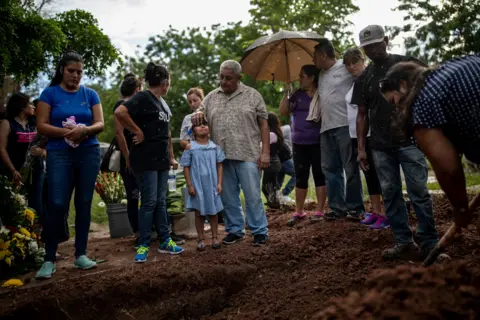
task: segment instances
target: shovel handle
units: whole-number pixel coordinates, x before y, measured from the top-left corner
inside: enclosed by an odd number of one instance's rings
[[[437,258],[453,240],[456,234],[461,232],[461,227],[458,227],[454,222],[450,227],[434,248],[429,254],[425,260],[424,259],[423,266],[425,267],[429,266],[434,263]],[[480,205],[480,194],[479,192],[469,204],[469,208],[470,212],[475,211]],[[480,234],[480,223],[477,222],[477,228]]]

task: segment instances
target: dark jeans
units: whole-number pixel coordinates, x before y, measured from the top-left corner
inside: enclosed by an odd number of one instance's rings
[[[127,209],[129,221],[132,228],[133,232],[139,231],[138,220],[138,216],[139,208],[138,210],[139,198],[139,188],[136,181],[135,177],[131,171],[128,171],[123,167],[120,173],[122,177],[124,184],[126,192],[127,201],[128,201],[127,205]]]
[[[360,176],[360,170],[357,161],[352,159],[352,149],[348,126],[344,126],[326,131],[321,134],[321,157],[322,169],[325,175],[327,182],[327,189],[329,205],[333,212],[338,215],[345,216],[348,211],[354,211],[360,213],[365,212],[363,201],[362,183]],[[345,190],[345,174],[346,176],[346,193]]]
[[[42,160],[38,159],[38,163],[33,166],[30,176],[25,184],[25,189],[27,196],[28,206],[35,210],[39,218],[40,222],[43,220],[44,213],[43,212],[43,188],[45,173],[45,168]]]
[[[279,173],[282,167],[280,162],[271,162],[270,167],[263,170],[262,191],[264,195],[268,202],[273,203],[278,203],[280,199],[277,199],[277,193],[281,187],[278,178]]]
[[[412,232],[408,223],[408,215],[402,191],[402,184],[400,172],[400,166],[404,172],[407,191],[414,208],[418,221],[417,232],[416,232],[419,244],[424,252],[428,252],[438,241],[438,234],[435,227],[432,203],[430,195],[427,188],[428,168],[424,154],[415,145],[402,148],[394,148],[387,150],[373,150],[373,154],[382,190],[386,214],[388,218],[397,243],[402,244],[413,242]]]
[[[134,172],[140,190],[141,198],[141,206],[138,214],[139,218],[140,244],[149,246],[151,241],[152,221],[153,221],[160,243],[166,240],[170,237],[169,230],[169,225],[166,202],[168,174],[168,170],[161,171],[154,171]]]
[[[296,182],[296,178],[294,164],[293,159],[289,159],[289,160],[283,162],[282,165],[281,169],[278,175],[278,182],[281,188],[283,185],[286,174],[287,175],[291,176],[289,180],[283,189],[282,193],[284,196],[288,196],[293,190],[295,187]]]
[[[45,251],[46,249],[45,261],[49,261],[54,262],[56,253],[58,247],[59,239],[65,235],[65,223],[68,217],[69,207],[72,191],[75,190],[74,202],[75,208],[75,258],[86,254],[87,244],[91,218],[91,208],[95,184],[99,170],[100,164],[100,147],[97,145],[84,147],[49,150],[47,154],[48,182],[48,210],[46,214],[45,225]]]

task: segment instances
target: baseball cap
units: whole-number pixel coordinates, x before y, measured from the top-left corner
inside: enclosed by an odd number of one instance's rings
[[[360,31],[359,36],[360,43],[360,47],[363,47],[374,43],[378,43],[383,41],[385,36],[385,32],[383,28],[379,25],[369,25]]]

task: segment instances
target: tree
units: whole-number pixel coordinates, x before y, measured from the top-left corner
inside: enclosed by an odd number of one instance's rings
[[[33,81],[41,72],[50,72],[53,64],[67,48],[76,50],[84,56],[86,73],[90,76],[101,75],[107,67],[113,63],[119,57],[119,53],[107,37],[98,26],[98,21],[89,13],[82,10],[75,10],[61,13],[52,18],[43,18],[38,12],[34,1],[4,0],[0,9],[0,48],[0,87],[5,76],[12,76],[17,82],[27,85]]]
[[[263,31],[276,32],[283,30],[306,31],[313,31],[323,36],[332,35],[332,40],[337,47],[341,45],[353,45],[352,33],[348,28],[353,24],[346,18],[360,9],[350,0],[324,1],[298,0],[252,0],[250,2],[253,8],[249,10],[252,17],[251,25],[256,27]]]
[[[85,74],[92,77],[102,75],[107,68],[119,59],[119,52],[112,44],[109,37],[102,32],[98,25],[98,20],[90,13],[83,10],[72,10],[55,15],[54,19],[57,23],[65,37],[64,46],[78,52],[83,56],[85,63]],[[59,59],[60,55],[55,53],[53,58]]]
[[[402,27],[389,27],[393,37],[397,36],[402,32],[414,32],[414,35],[405,38],[405,44],[408,54],[418,57],[430,63],[440,63],[451,58],[480,52],[480,21],[478,17],[480,10],[480,2],[477,0],[442,0],[439,4],[424,0],[399,0],[400,4],[395,10],[401,11],[405,14],[404,21],[407,23]]]
[[[130,71],[142,76],[148,61],[159,62],[167,66],[171,74],[171,88],[165,99],[172,109],[173,115],[171,122],[173,136],[178,136],[183,117],[190,112],[186,99],[186,93],[190,87],[201,86],[206,94],[218,86],[218,76],[220,64],[225,60],[232,59],[239,61],[247,47],[254,41],[262,35],[284,29],[301,31],[306,30],[313,30],[324,36],[328,31],[333,35],[335,43],[344,45],[351,42],[351,32],[345,31],[350,22],[346,21],[346,16],[359,9],[348,0],[337,1],[333,0],[316,1],[300,0],[289,1],[283,0],[270,1],[252,0],[253,9],[249,11],[253,18],[248,25],[244,26],[239,22],[232,22],[225,25],[213,25],[209,28],[190,28],[180,31],[171,27],[160,35],[150,38],[144,53],[134,57],[126,57],[115,74],[117,86],[125,74]],[[269,110],[277,110],[282,96],[281,83],[263,82],[256,82],[244,75],[242,82],[256,88],[263,96]]]

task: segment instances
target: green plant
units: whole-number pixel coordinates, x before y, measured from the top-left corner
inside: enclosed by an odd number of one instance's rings
[[[186,182],[183,171],[180,171],[176,173],[176,182],[177,190],[173,192],[169,191],[168,190],[166,202],[167,204],[167,211],[171,214],[181,214],[184,208],[183,207],[183,196],[180,190],[186,185]]]

